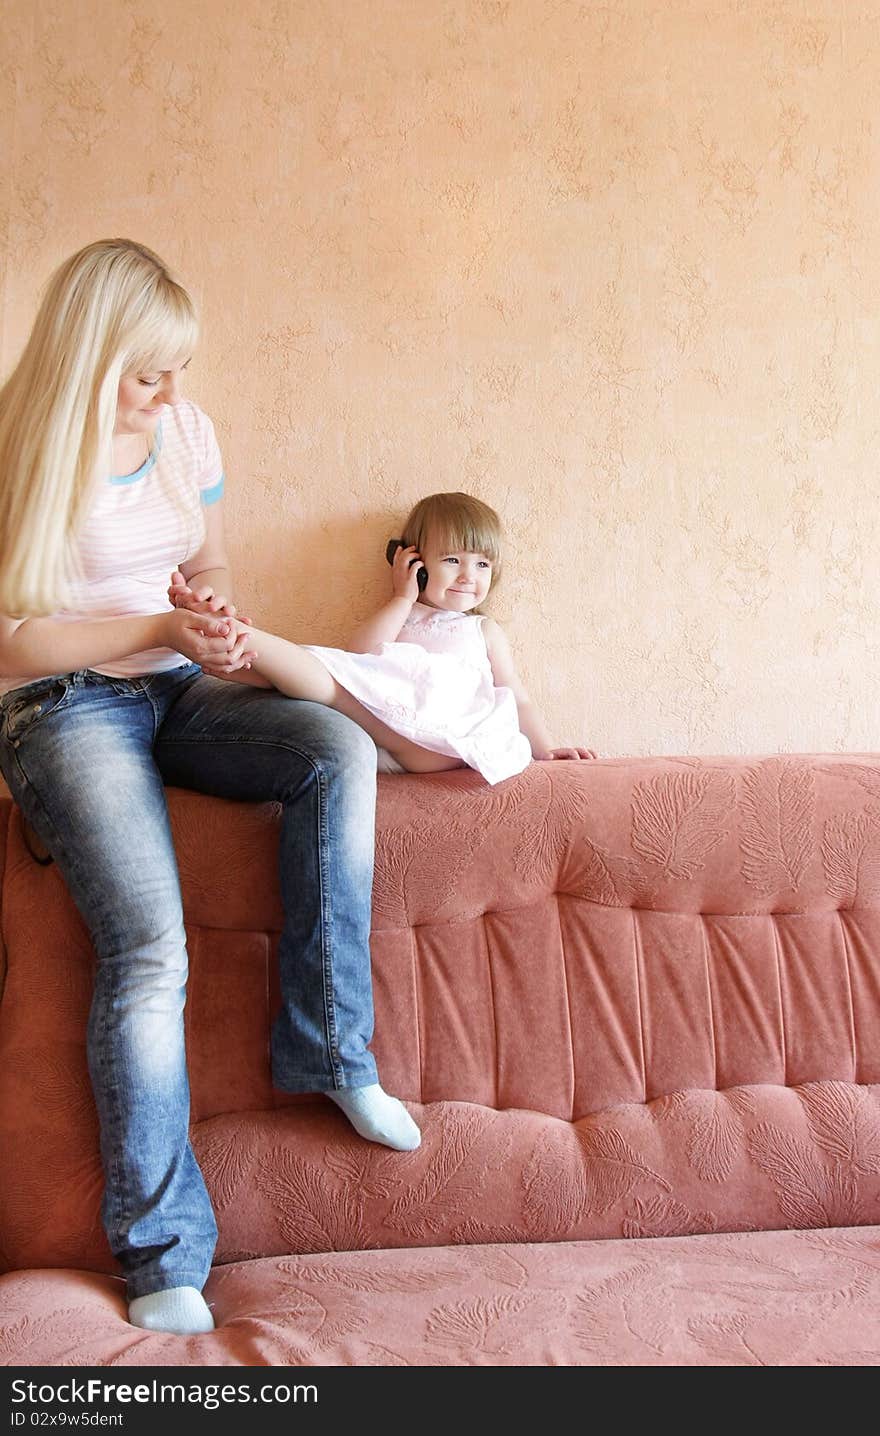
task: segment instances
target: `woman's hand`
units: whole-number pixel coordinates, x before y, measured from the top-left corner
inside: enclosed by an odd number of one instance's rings
[[[202,586],[193,590],[180,570],[175,570],[172,575],[167,593],[169,600],[175,608],[185,609],[198,614],[212,614],[231,619],[237,617],[237,607],[223,596],[218,594],[209,586]],[[250,623],[249,619],[242,616],[240,622]]]
[[[554,748],[535,756],[537,761],[572,760],[594,760],[599,756],[594,750],[583,747],[561,747]]]
[[[392,579],[393,593],[396,598],[405,598],[411,603],[417,602],[420,596],[417,575],[422,564],[421,557],[416,547],[412,545],[405,548],[400,544],[395,553],[392,566]]]
[[[220,616],[196,613],[184,607],[176,608],[165,616],[167,637],[166,645],[218,676],[226,676],[242,668],[249,668],[252,656],[252,631],[240,621]]]

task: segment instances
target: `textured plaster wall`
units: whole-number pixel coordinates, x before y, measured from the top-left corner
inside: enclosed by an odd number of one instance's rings
[[[209,0],[5,0],[0,106],[0,361],[5,372],[20,349],[41,283],[62,255],[112,232],[141,238],[164,254],[196,293],[206,318],[189,391],[214,416],[227,460],[229,533],[242,596],[255,618],[293,637],[334,643],[387,589],[383,544],[413,500],[430,489],[464,487],[499,507],[510,535],[507,571],[494,603],[558,739],[587,741],[607,754],[876,748],[875,696],[880,686],[877,453],[880,11],[859,0]]]

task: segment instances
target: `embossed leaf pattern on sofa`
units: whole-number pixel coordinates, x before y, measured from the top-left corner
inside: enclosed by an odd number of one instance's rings
[[[784,759],[768,759],[744,772],[741,804],[740,839],[743,856],[742,873],[744,880],[764,896],[789,889],[798,890],[813,852],[813,822],[815,810],[815,789],[813,772],[805,763]]]
[[[691,1165],[704,1181],[719,1183],[727,1179],[741,1144],[740,1126],[731,1111],[731,1104],[722,1093],[693,1094],[685,1129],[687,1154]]]
[[[880,771],[866,764],[859,764],[843,760],[831,765],[822,765],[819,771],[837,779],[841,778],[854,781],[874,798],[880,800]]]
[[[512,853],[513,872],[522,884],[546,883],[557,873],[561,856],[578,847],[590,808],[589,796],[582,789],[564,782],[557,786],[544,766],[537,765],[537,786],[526,801],[521,803],[521,818],[515,830],[520,835]]]
[[[624,1349],[629,1354],[634,1344],[637,1348],[643,1344],[643,1339],[632,1328],[626,1318],[626,1309],[650,1293],[652,1278],[657,1277],[650,1265],[633,1259],[631,1263],[594,1286],[576,1294],[571,1324],[572,1336],[585,1353],[599,1356],[607,1351]],[[653,1342],[647,1342],[656,1352],[656,1336]]]
[[[254,1311],[255,1319],[270,1322],[276,1328],[293,1333],[304,1344],[299,1349],[302,1359],[321,1359],[324,1353],[331,1351],[341,1339],[364,1331],[369,1321],[369,1310],[350,1291],[344,1303],[338,1300],[335,1293],[323,1294],[307,1290],[288,1278],[279,1265],[276,1269],[277,1279],[266,1287]]]
[[[687,879],[704,866],[706,855],[726,837],[728,829],[724,825],[729,820],[736,796],[735,782],[731,774],[706,768],[702,770],[664,773],[644,782],[634,784],[632,796],[632,843],[634,848],[671,879]]]
[[[326,1284],[339,1289],[358,1292],[411,1291],[436,1290],[437,1286],[461,1279],[463,1273],[461,1265],[449,1260],[442,1260],[436,1268],[412,1271],[350,1270],[313,1258],[308,1261],[282,1259],[277,1264],[278,1271],[287,1275],[297,1284],[307,1281],[319,1285]]]
[[[799,1268],[770,1260],[761,1260],[753,1251],[746,1262],[754,1274],[751,1281],[744,1270],[732,1279],[723,1270],[718,1273],[716,1290],[707,1287],[707,1296],[715,1298],[717,1313],[688,1321],[688,1333],[711,1360],[754,1365],[800,1365],[806,1353],[821,1350],[827,1329],[838,1312],[856,1307],[864,1298],[863,1285],[839,1268],[827,1275],[820,1266],[817,1279],[806,1283]],[[756,1313],[750,1309],[757,1293],[763,1309]]]
[[[455,897],[461,876],[466,872],[475,855],[497,831],[509,823],[518,832],[519,810],[527,805],[522,783],[515,779],[498,786],[487,804],[485,784],[468,774],[475,791],[451,785],[441,774],[415,780],[418,786],[409,790],[418,793],[418,818],[414,823],[409,806],[406,825],[393,822],[376,828],[376,872],[374,884],[374,912],[388,922],[403,926],[414,920],[420,922],[437,920],[445,905]],[[412,783],[413,779],[400,778],[402,784]]]
[[[300,1158],[286,1147],[274,1147],[260,1160],[256,1175],[256,1185],[272,1204],[279,1228],[288,1250],[321,1251],[345,1250],[374,1244],[365,1224],[363,1197],[351,1187],[337,1185],[323,1167]]]
[[[627,1237],[669,1236],[684,1235],[700,1232],[704,1233],[718,1230],[718,1220],[710,1211],[695,1212],[678,1201],[668,1197],[635,1198],[622,1222],[622,1234]]]
[[[649,1351],[659,1359],[663,1357],[671,1342],[672,1334],[668,1293],[663,1282],[657,1282],[656,1274],[640,1273],[621,1289],[621,1311],[628,1330]]]
[[[845,908],[852,908],[862,904],[876,902],[880,896],[880,815],[870,807],[858,812],[847,812],[831,815],[823,824],[822,857],[828,892]]]
[[[584,1172],[580,1163],[573,1163],[567,1151],[574,1137],[551,1128],[539,1135],[522,1175],[522,1217],[525,1233],[537,1239],[562,1239],[575,1228],[587,1204],[587,1190]]]
[[[509,888],[508,867],[512,836],[531,833],[537,842],[541,834],[533,809],[535,782],[531,769],[528,778],[523,773],[496,786],[488,803],[486,788],[479,784],[474,791],[448,791],[442,804],[432,805],[430,827],[422,834],[423,849],[410,866],[408,877],[408,917],[421,921],[441,921],[452,902],[456,921],[484,911],[484,895],[479,892],[466,897],[461,893],[462,878],[468,873],[478,853],[488,866],[497,868],[496,854],[505,854],[499,876]],[[531,868],[527,878],[520,872],[518,887],[543,887],[556,867],[549,854],[562,852],[564,838],[558,844],[547,838],[544,868]],[[564,817],[579,817],[584,803],[570,802]],[[565,830],[557,810],[556,827]]]
[[[406,922],[439,921],[444,907],[455,899],[460,879],[487,838],[487,816],[472,795],[465,795],[464,810],[458,804],[438,803],[426,808],[417,830],[417,839],[405,875],[404,893]]]
[[[765,1364],[748,1343],[747,1334],[750,1324],[749,1319],[743,1312],[735,1312],[729,1315],[717,1315],[690,1322],[687,1331],[698,1347],[714,1362],[721,1364],[731,1361],[738,1365],[761,1366]]]
[[[41,1316],[24,1315],[3,1323],[0,1327],[0,1365],[19,1365],[23,1353],[37,1352],[48,1339],[68,1323],[71,1331],[76,1330],[78,1323],[88,1314],[84,1307],[64,1309]],[[53,1364],[65,1364],[61,1361]]]
[[[331,1350],[339,1341],[341,1337],[364,1331],[369,1321],[369,1309],[358,1304],[357,1299],[349,1299],[344,1305],[337,1302],[325,1302],[320,1297],[293,1284],[285,1284],[278,1296],[278,1304],[271,1312],[281,1326],[306,1328],[312,1347],[319,1353]]]
[[[728,1089],[723,1093],[711,1094],[726,1102],[740,1117],[756,1117],[760,1110],[759,1095],[749,1087],[735,1087]],[[690,1093],[685,1095],[686,1100],[690,1097]]]
[[[853,1175],[838,1162],[828,1168],[821,1164],[818,1153],[781,1128],[764,1121],[750,1132],[748,1138],[749,1151],[757,1164],[769,1177],[775,1189],[781,1212],[790,1226],[811,1227],[856,1224],[864,1220]]]
[[[468,1216],[484,1198],[488,1179],[485,1148],[480,1146],[488,1125],[477,1121],[475,1114],[454,1110],[444,1113],[440,1123],[439,1146],[421,1180],[409,1191],[394,1202],[387,1217],[388,1225],[413,1238],[434,1234]]]
[[[873,1232],[851,1231],[839,1228],[836,1232],[810,1231],[797,1234],[800,1244],[827,1257],[833,1253],[845,1257],[847,1264],[856,1268],[859,1274],[859,1281],[864,1284],[869,1277],[880,1275],[880,1242]]]
[[[373,892],[373,916],[384,919],[390,924],[402,926],[407,922],[406,901],[406,889],[408,872],[415,852],[421,848],[422,839],[415,827],[403,828],[394,827],[378,831],[376,835],[376,859]]]
[[[412,1363],[398,1353],[393,1351],[388,1347],[372,1342],[366,1342],[363,1346],[363,1354],[357,1362],[358,1366],[395,1367],[407,1367],[414,1364],[423,1364],[421,1363]]]
[[[880,1174],[880,1112],[868,1093],[846,1084],[845,1083],[808,1084],[800,1088],[800,1096],[806,1111],[809,1128],[814,1141],[829,1157],[850,1167],[853,1172],[866,1175]]]
[[[504,1294],[487,1299],[480,1298],[435,1308],[428,1317],[426,1332],[429,1343],[443,1347],[450,1347],[455,1350],[488,1353],[502,1343],[505,1322],[532,1307],[537,1298],[528,1294]]]
[[[409,1164],[397,1153],[386,1152],[382,1147],[360,1146],[355,1149],[328,1146],[324,1148],[323,1161],[327,1172],[332,1174],[342,1183],[350,1186],[366,1198],[389,1199],[399,1190],[400,1184]]]
[[[523,1228],[498,1222],[489,1223],[471,1219],[457,1224],[451,1228],[449,1235],[450,1242],[469,1246],[481,1243],[517,1243],[523,1241]]]
[[[250,1161],[246,1150],[230,1140],[222,1120],[218,1123],[202,1122],[193,1134],[193,1147],[212,1197],[212,1202],[216,1211],[221,1211],[234,1200],[249,1171]]]
[[[529,1276],[527,1267],[517,1256],[515,1250],[509,1251],[500,1246],[495,1247],[478,1245],[468,1256],[469,1269],[477,1271],[495,1285],[521,1290],[528,1286]]]
[[[574,1126],[574,1133],[583,1153],[586,1193],[586,1210],[591,1213],[603,1213],[629,1194],[643,1179],[667,1192],[671,1189],[667,1180],[647,1165],[613,1125],[603,1125],[586,1120]]]
[[[644,864],[628,856],[615,853],[598,845],[584,833],[564,871],[564,888],[567,893],[604,906],[620,908],[650,906],[656,892],[657,882],[644,868]]]

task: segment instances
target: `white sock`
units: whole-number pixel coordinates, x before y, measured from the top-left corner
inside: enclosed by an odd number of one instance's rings
[[[401,1101],[388,1095],[377,1083],[362,1087],[329,1091],[325,1094],[341,1108],[357,1132],[367,1140],[374,1141],[400,1151],[412,1151],[420,1145],[422,1135]]]
[[[190,1285],[163,1290],[135,1299],[129,1305],[129,1319],[132,1325],[150,1330],[185,1335],[194,1335],[208,1332],[214,1329],[214,1323],[211,1313],[200,1292]]]

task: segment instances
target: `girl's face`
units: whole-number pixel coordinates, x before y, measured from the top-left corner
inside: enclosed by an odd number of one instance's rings
[[[190,361],[166,369],[124,374],[121,378],[118,391],[117,410],[114,434],[153,434],[159,419],[163,405],[176,405],[182,397],[182,383],[183,375]]]
[[[428,582],[420,598],[421,602],[435,608],[465,614],[480,605],[487,596],[492,581],[492,562],[485,553],[443,548],[431,533],[420,550],[422,561],[428,572]]]

